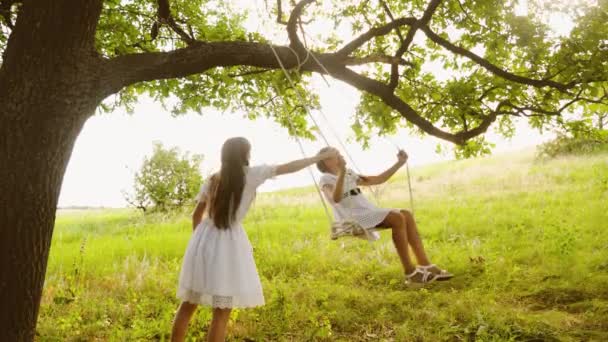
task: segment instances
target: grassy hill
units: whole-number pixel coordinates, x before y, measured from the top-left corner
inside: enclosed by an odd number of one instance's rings
[[[415,214],[431,259],[456,274],[456,279],[418,290],[408,289],[388,232],[374,245],[355,239],[328,240],[328,223],[314,189],[308,188],[260,194],[245,224],[254,249],[267,303],[263,308],[235,311],[228,333],[232,341],[443,341],[552,341],[608,341],[608,155],[578,156],[536,162],[530,152],[480,159],[436,164],[412,170]],[[129,210],[59,211],[54,234],[38,328],[38,341],[92,340],[133,341],[167,339],[176,305],[175,290],[181,259],[191,231],[188,213],[144,216]],[[409,207],[406,178],[401,175],[377,190],[380,204],[390,207]],[[190,336],[195,340],[203,338],[210,316],[209,309],[201,309],[192,323]]]

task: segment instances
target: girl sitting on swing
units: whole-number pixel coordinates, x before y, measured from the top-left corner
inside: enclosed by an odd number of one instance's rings
[[[335,154],[317,162],[317,167],[323,174],[320,180],[320,186],[324,195],[332,205],[334,216],[336,221],[350,220],[355,222],[364,229],[388,228],[392,229],[392,238],[406,275],[406,284],[427,284],[437,280],[448,280],[454,276],[430,262],[424,249],[414,217],[409,211],[405,210],[378,208],[365,198],[358,186],[371,186],[384,183],[400,168],[407,162],[408,156],[402,149],[397,154],[398,161],[388,169],[379,175],[375,176],[361,176],[346,168],[346,164],[344,159],[334,147],[325,147],[318,152],[319,156],[331,151],[337,152]],[[414,266],[409,254],[408,245],[412,248],[419,266]]]

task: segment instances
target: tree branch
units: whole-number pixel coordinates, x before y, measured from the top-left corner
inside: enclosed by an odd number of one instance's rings
[[[373,54],[375,55],[371,55],[363,57],[346,57],[343,61],[343,65],[359,65],[373,63],[381,63],[395,65],[393,64],[413,66],[413,64],[403,59],[391,56],[378,54]]]
[[[289,18],[287,29],[290,40],[290,47],[282,46],[273,46],[285,68],[300,67],[302,71],[326,73],[378,98],[404,118],[428,134],[460,145],[465,144],[467,140],[486,132],[498,115],[505,113],[505,108],[526,111],[538,110],[537,114],[544,114],[537,108],[529,107],[516,107],[511,103],[504,101],[499,103],[496,109],[489,108],[488,115],[480,114],[472,120],[462,120],[465,126],[464,130],[455,133],[447,132],[436,126],[396,95],[392,86],[354,72],[345,66],[373,63],[386,63],[392,66],[408,64],[403,58],[379,54],[362,57],[355,57],[349,55],[374,37],[385,35],[401,26],[416,27],[421,22],[414,18],[400,18],[380,27],[373,28],[359,36],[335,53],[319,53],[314,56],[329,70],[325,71],[320,65],[310,61],[300,65],[303,56],[309,53],[298,37],[297,29],[304,7],[315,0],[303,0],[296,4]],[[267,43],[239,42],[210,42],[192,41],[188,47],[166,52],[155,52],[125,55],[104,61],[103,80],[104,94],[111,94],[130,84],[160,79],[177,78],[202,73],[215,67],[248,66],[263,69],[230,75],[234,77],[257,74],[281,68],[271,48]],[[559,89],[567,89],[568,86],[548,80],[535,80],[508,73],[469,51],[459,47],[438,36],[426,24],[419,26],[431,40],[451,51],[473,59],[486,69],[493,70],[498,76],[521,83],[534,85],[539,87],[548,86]],[[441,0],[432,0],[421,19],[428,23]],[[496,88],[490,88],[484,92],[480,100],[482,100]],[[579,94],[570,105],[575,101],[582,101]],[[410,43],[404,41],[404,46],[409,47]],[[544,115],[552,115],[547,110]],[[158,0],[163,3],[169,0]],[[477,124],[472,128],[468,127]]]
[[[464,14],[466,19],[473,24],[484,29],[488,31],[493,31],[487,27],[488,26],[483,25],[476,21],[472,19],[472,18],[469,13],[465,8],[461,1],[462,0],[457,0],[457,2],[461,10]]]
[[[404,40],[403,39],[399,48],[395,54],[395,57],[400,58],[402,57],[404,53],[408,50],[413,40],[418,29],[422,26],[426,26],[430,21],[433,15],[436,11],[442,0],[431,0],[427,6],[422,17],[413,24],[410,28]],[[389,87],[394,91],[398,85],[399,71],[398,65],[394,64],[391,67],[391,74],[389,83]]]
[[[476,127],[470,130],[456,133],[452,133],[444,131],[436,127],[429,121],[417,113],[412,107],[396,96],[390,88],[385,84],[376,80],[360,75],[350,69],[343,67],[339,68],[330,65],[331,71],[333,76],[360,90],[367,92],[378,97],[387,105],[399,113],[404,118],[428,134],[454,143],[460,145],[465,144],[468,139],[477,136],[486,132],[488,128],[496,119],[496,113],[485,116],[481,123]]]
[[[349,55],[360,47],[367,42],[376,37],[385,35],[389,33],[394,29],[398,27],[406,25],[410,26],[414,25],[417,21],[417,19],[413,17],[402,17],[384,25],[379,27],[373,28],[367,31],[356,38],[344,46],[336,52],[336,55],[340,55],[345,56]]]
[[[279,64],[269,45],[264,43],[238,42],[197,42],[188,47],[166,52],[158,52],[131,54],[119,56],[105,61],[104,66],[106,79],[102,81],[109,94],[131,84],[159,79],[177,78],[202,73],[212,68],[232,66],[249,66],[270,69],[280,69]],[[286,68],[298,67],[298,60],[291,50],[284,46],[273,46]],[[301,68],[306,71],[320,71],[312,65],[308,68]],[[322,54],[317,58],[325,58]]]
[[[284,25],[287,25],[287,22],[283,20],[282,2],[281,0],[277,0],[277,23]]]
[[[123,87],[134,83],[159,79],[176,78],[201,73],[212,68],[241,65],[272,69],[281,68],[277,60],[268,44],[244,42],[197,42],[191,46],[168,52],[140,53],[120,56],[106,61],[102,74],[108,76],[104,83],[108,95]],[[457,133],[446,132],[436,127],[429,121],[418,114],[413,108],[396,96],[386,84],[360,75],[344,66],[345,58],[331,54],[319,54],[318,57],[331,73],[331,75],[353,86],[358,89],[379,97],[382,101],[395,110],[403,117],[430,135],[458,144],[463,144],[469,139],[485,132],[491,123],[495,120],[495,116],[489,115],[474,129]],[[281,46],[273,47],[286,68],[292,68],[298,66],[298,60],[289,47]],[[324,73],[323,70],[311,63],[307,63],[302,70]]]
[[[391,21],[395,21],[395,19],[386,1],[382,0],[380,2],[384,10],[387,14]],[[399,27],[396,27],[395,30],[402,44],[404,42],[404,38]]]
[[[608,99],[608,94],[606,94],[604,95],[598,99],[593,99],[582,97],[579,99],[582,101],[595,104],[599,104],[606,105],[608,106],[608,102],[604,101],[604,100]]]
[[[289,19],[287,23],[287,31],[290,42],[290,47],[297,53],[301,56],[307,55],[307,50],[303,44],[300,40],[297,33],[297,25],[299,21],[303,10],[305,6],[317,0],[302,0],[295,6],[290,15]]]
[[[256,70],[253,70],[241,73],[232,73],[227,76],[231,77],[240,77],[253,75],[274,71],[274,69],[260,69]]]
[[[503,107],[509,107],[515,111],[505,111],[501,110],[496,114],[503,115],[531,117],[556,116],[560,116],[567,109],[571,106],[578,102],[590,102],[590,99],[585,98],[580,96],[584,90],[579,90],[576,96],[571,100],[567,102],[559,108],[554,110],[548,109],[543,108],[535,105],[526,105],[522,106],[513,104],[510,100],[502,100]],[[603,97],[595,101],[600,101],[605,97]],[[595,100],[591,100],[592,103]]]
[[[504,101],[506,107],[511,107],[509,108],[515,109],[517,114],[528,117],[535,116],[559,116],[567,109],[574,104],[581,101],[594,103],[594,100],[588,99],[580,96],[584,90],[581,89],[574,98],[563,105],[559,108],[555,110],[551,110],[536,106],[532,105],[522,106],[518,106],[514,104],[507,100]],[[527,112],[538,113],[536,114],[528,114]],[[600,101],[605,97],[603,97],[596,101]]]
[[[158,33],[158,31],[161,25],[165,24],[169,27],[185,42],[189,45],[194,44],[196,41],[194,37],[190,35],[179,26],[173,17],[171,13],[170,7],[169,0],[158,0],[158,7],[157,18],[158,22],[153,24],[151,31],[151,35],[152,39],[155,39]]]
[[[428,26],[419,27],[426,35],[429,39],[453,53],[467,58],[473,61],[490,72],[500,77],[517,83],[524,84],[540,88],[545,87],[550,87],[558,90],[564,92],[574,87],[576,83],[572,84],[564,84],[547,79],[538,80],[525,77],[514,74],[502,69],[476,54],[468,50],[453,44],[432,31]]]

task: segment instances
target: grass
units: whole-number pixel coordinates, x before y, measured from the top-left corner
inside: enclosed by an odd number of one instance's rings
[[[403,286],[403,275],[388,232],[375,245],[354,239],[328,240],[328,221],[312,188],[260,194],[246,224],[265,292],[266,307],[234,311],[229,328],[229,341],[608,341],[608,155],[574,156],[535,162],[531,152],[480,159],[437,164],[412,170],[415,212],[427,249],[433,260],[458,275],[451,281],[415,291]],[[132,341],[167,340],[177,303],[174,293],[181,261],[191,230],[187,213],[145,216],[129,210],[59,212],[52,245],[38,327],[38,341]],[[404,174],[378,190],[382,206],[409,207]],[[200,309],[191,325],[190,338],[202,340],[209,323],[210,309]]]

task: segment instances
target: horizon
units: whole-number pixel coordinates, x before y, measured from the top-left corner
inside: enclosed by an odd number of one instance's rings
[[[468,159],[453,159],[439,160],[417,165],[410,168],[410,173],[420,168],[429,167],[440,164],[445,164],[467,160],[478,160],[489,159],[499,157],[505,157],[513,155],[517,153],[531,153],[536,151],[536,148],[540,145],[535,145],[533,146],[524,146],[516,149],[512,149]],[[58,206],[56,210],[85,210],[108,209],[137,209],[127,204],[124,206],[94,206],[80,205]],[[314,183],[310,182],[309,184],[305,184],[279,188],[262,189],[258,192],[269,194],[280,193],[285,191],[314,188]],[[398,177],[403,175],[407,172],[405,169],[401,169],[392,177]],[[414,182],[412,184],[413,189],[415,189]],[[272,182],[273,178],[268,181]],[[305,172],[304,170],[300,172]]]

